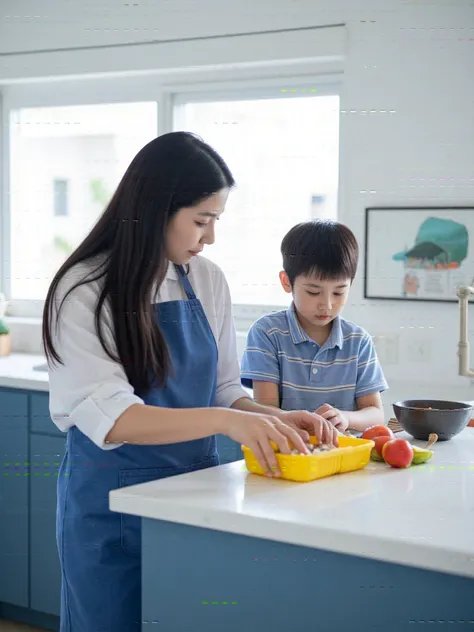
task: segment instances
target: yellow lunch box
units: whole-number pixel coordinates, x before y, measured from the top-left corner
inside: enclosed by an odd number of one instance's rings
[[[341,435],[338,437],[339,447],[325,452],[307,455],[289,455],[277,453],[276,458],[281,471],[281,478],[297,482],[307,482],[337,474],[363,469],[369,463],[371,451],[374,446],[374,441]],[[258,475],[265,475],[265,472],[258,462],[252,451],[247,446],[242,445],[246,466],[249,472]],[[315,437],[311,437],[310,442],[317,445],[318,441]],[[276,453],[277,446],[272,441],[272,447]]]

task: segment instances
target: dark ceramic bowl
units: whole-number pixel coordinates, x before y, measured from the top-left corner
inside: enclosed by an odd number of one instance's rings
[[[420,400],[406,400],[395,403],[393,407],[396,418],[404,430],[416,439],[423,440],[428,440],[430,433],[436,433],[441,441],[449,440],[466,428],[471,418],[472,406],[466,403],[438,400],[418,399]]]

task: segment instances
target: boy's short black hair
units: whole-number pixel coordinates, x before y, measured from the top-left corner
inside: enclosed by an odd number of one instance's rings
[[[283,268],[289,278],[289,282],[293,285],[296,277],[301,275],[308,276],[315,274],[321,279],[332,279],[347,278],[354,279],[357,269],[359,250],[357,241],[352,231],[346,226],[338,222],[330,220],[317,220],[298,224],[291,229],[282,240],[281,251],[283,259]]]

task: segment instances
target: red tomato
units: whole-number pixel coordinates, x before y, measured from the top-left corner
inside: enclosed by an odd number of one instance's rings
[[[361,437],[362,439],[373,440],[377,437],[386,436],[393,438],[394,436],[393,432],[385,425],[376,425],[368,428],[364,431]]]
[[[406,468],[410,466],[413,460],[414,452],[410,443],[404,439],[394,439],[383,444],[382,452],[382,456],[385,462],[395,468]]]
[[[383,450],[383,446],[389,441],[393,440],[391,436],[385,435],[384,436],[380,436],[373,439],[375,444],[373,449],[372,449],[373,458],[379,460],[383,460],[382,452]],[[374,452],[377,454],[373,454]],[[377,455],[379,458],[377,459]]]

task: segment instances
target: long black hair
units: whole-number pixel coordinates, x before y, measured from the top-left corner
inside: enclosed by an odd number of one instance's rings
[[[93,229],[57,272],[48,290],[43,313],[43,347],[49,363],[62,362],[54,346],[52,333],[53,307],[57,308],[56,317],[59,326],[59,312],[69,293],[84,283],[103,279],[95,311],[95,326],[101,345],[109,357],[122,364],[130,384],[139,392],[146,391],[154,381],[165,385],[170,369],[170,359],[165,339],[154,319],[151,292],[164,281],[168,265],[165,249],[165,239],[168,222],[178,210],[196,205],[214,193],[234,186],[234,179],[227,165],[217,152],[195,135],[187,132],[173,132],[158,137],[141,149],[130,164],[109,203]],[[72,267],[83,262],[93,262],[96,257],[100,262],[90,275],[71,287],[58,306],[54,295],[61,280]],[[116,350],[110,348],[104,335],[101,315],[106,301],[110,306],[113,322]]]

